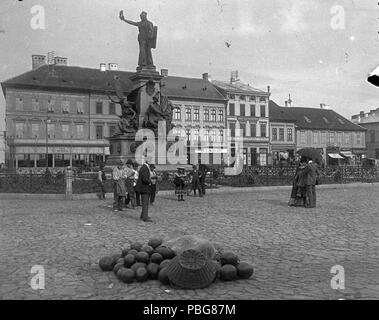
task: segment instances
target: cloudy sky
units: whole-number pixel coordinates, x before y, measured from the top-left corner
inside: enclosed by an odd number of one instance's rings
[[[148,19],[158,26],[158,38],[157,49],[153,50],[154,61],[158,69],[167,68],[170,75],[201,77],[201,73],[208,72],[214,80],[229,80],[231,70],[238,70],[241,81],[263,90],[271,85],[272,99],[281,105],[290,93],[295,106],[317,106],[321,103],[325,103],[349,119],[353,113],[378,107],[379,89],[366,82],[367,75],[379,62],[379,7],[374,0],[168,0],[25,0],[21,2],[16,0],[0,1],[0,82],[31,69],[31,55],[55,51],[56,55],[68,57],[70,65],[96,67],[102,62],[117,62],[122,70],[134,71],[137,64],[138,49],[137,42],[137,29],[118,20],[118,12],[123,8],[126,18],[137,21],[142,10],[148,11]],[[31,26],[31,7],[41,5],[45,11],[45,29],[34,30]]]

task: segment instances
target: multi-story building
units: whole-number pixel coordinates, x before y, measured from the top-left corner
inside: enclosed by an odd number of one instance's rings
[[[227,82],[212,80],[212,84],[228,99],[227,110],[227,127],[230,131],[232,137],[236,135],[236,130],[240,130],[243,140],[244,165],[267,165],[269,158],[268,156],[270,152],[269,147],[269,96],[270,98],[269,86],[267,92],[257,89],[245,84],[235,81]]]
[[[287,113],[282,110],[285,109],[281,107],[271,100],[269,102],[270,135],[270,141],[272,161],[272,165],[287,164],[292,163],[295,159],[296,143],[295,124],[296,120],[295,120]]]
[[[120,106],[109,101],[107,93],[112,91],[112,84],[116,75],[125,80],[133,73],[123,72],[115,70],[93,69],[67,66],[67,58],[55,57],[55,64],[46,64],[46,56],[34,55],[32,59],[33,70],[3,82],[2,87],[6,102],[6,112],[7,148],[6,156],[10,166],[21,167],[55,167],[93,165],[105,160],[109,150],[109,143],[106,137],[111,136],[116,129],[118,118],[117,114],[121,113]]]
[[[366,142],[367,152],[366,154],[367,158],[375,159],[379,159],[379,108],[373,109],[368,112],[361,111],[359,114],[352,116],[352,122],[353,122],[367,129],[366,134]]]
[[[208,79],[208,75],[204,73],[202,78],[191,78],[172,76],[168,76],[168,70],[164,69],[160,71],[163,77],[161,84],[162,93],[168,97],[174,106],[172,123],[175,127],[174,129],[178,134],[180,130],[187,142],[187,160],[188,164],[196,162],[195,157],[199,163],[222,164],[225,160],[217,145],[221,147],[225,137],[226,119],[226,99],[212,84]],[[215,153],[208,153],[208,149],[214,147]]]
[[[296,138],[296,149],[310,147],[319,149],[323,155],[323,159],[326,165],[347,164],[359,164],[366,151],[365,134],[366,129],[348,120],[331,109],[319,108],[297,107],[279,107],[285,116],[295,120]]]

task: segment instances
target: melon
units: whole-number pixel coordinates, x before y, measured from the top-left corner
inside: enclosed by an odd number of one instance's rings
[[[150,263],[147,267],[146,269],[148,273],[150,279],[156,279],[158,278],[159,270],[159,265],[156,263]]]
[[[139,262],[148,263],[149,261],[149,254],[146,252],[141,251],[141,252],[138,253],[135,258],[136,258],[136,261]]]
[[[253,266],[246,262],[241,262],[237,267],[237,273],[239,278],[244,279],[248,279],[253,275],[254,271]]]
[[[154,238],[152,240],[151,238],[148,242],[148,245],[152,247],[154,249],[160,246],[162,243],[163,242],[162,239]]]
[[[124,263],[118,263],[114,266],[113,270],[116,275],[118,271],[122,268],[124,268]]]
[[[228,264],[224,265],[223,265],[220,270],[220,279],[225,281],[229,281],[236,280],[237,278],[237,270],[235,266]]]
[[[153,253],[150,258],[151,262],[154,263],[158,264],[159,265],[163,260],[163,258],[161,254],[157,253]]]
[[[158,278],[161,283],[165,285],[169,285],[170,283],[170,281],[168,275],[168,269],[166,268],[164,268],[159,271]]]
[[[134,263],[131,267],[132,270],[136,272],[139,268],[145,268],[147,267],[146,263],[139,262],[135,262],[137,263]]]
[[[130,246],[126,246],[126,247],[122,249],[122,256],[126,256],[131,249]]]
[[[161,246],[157,248],[156,247],[155,251],[160,254],[161,254],[164,259],[171,259],[175,257],[175,252],[171,249],[167,247]]]
[[[112,255],[115,260],[116,261],[124,256],[122,256],[122,253],[121,253],[116,253]]]
[[[128,251],[128,254],[131,254],[135,256],[138,254],[138,251],[134,249],[132,249]]]
[[[135,273],[133,270],[126,268],[121,268],[117,273],[117,277],[122,281],[125,283],[131,283],[134,281],[135,277]]]
[[[221,265],[218,263],[214,264],[216,265],[216,279],[220,279],[221,273]]]
[[[235,266],[237,266],[239,262],[239,259],[237,255],[231,252],[225,252],[221,254],[221,258],[220,260],[222,265],[227,265],[227,264]]]
[[[130,246],[130,248],[135,250],[139,252],[139,250],[140,252],[143,245],[142,243],[136,242],[134,244],[133,242]]]
[[[124,258],[121,258],[117,260],[116,263],[117,264],[121,263],[124,264]]]
[[[149,254],[150,257],[154,252],[154,248],[152,248],[152,247],[148,245],[144,245],[141,249],[142,252],[145,252]]]
[[[102,257],[99,261],[99,264],[100,268],[104,271],[112,271],[116,263],[114,256],[104,256],[106,257]]]
[[[147,268],[140,267],[142,268],[138,268],[136,272],[136,277],[137,281],[142,282],[147,280],[148,278],[148,273],[146,269]]]
[[[169,259],[165,259],[167,260],[163,260],[160,264],[159,266],[159,270],[160,270],[168,266],[169,263],[171,263],[171,260]]]
[[[136,257],[132,254],[129,254],[124,257],[124,264],[126,268],[130,268],[136,261]]]

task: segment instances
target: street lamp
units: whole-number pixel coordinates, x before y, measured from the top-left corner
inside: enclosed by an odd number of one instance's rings
[[[46,168],[48,168],[48,137],[49,135],[48,124],[52,123],[51,122],[51,120],[48,115],[46,121]]]

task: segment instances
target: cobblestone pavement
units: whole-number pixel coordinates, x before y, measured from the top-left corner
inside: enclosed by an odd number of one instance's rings
[[[314,209],[294,208],[287,207],[288,191],[283,190],[236,194],[214,194],[201,198],[187,197],[185,202],[178,203],[173,196],[158,196],[156,205],[149,209],[155,223],[147,225],[138,219],[139,210],[115,213],[109,208],[111,201],[84,200],[76,201],[46,200],[0,200],[0,260],[0,299],[224,299],[379,299],[379,263],[378,259],[379,229],[379,185],[371,188],[323,189],[318,190],[318,207]],[[101,272],[97,263],[99,257],[117,251],[130,241],[145,241],[152,236],[165,234],[177,228],[210,239],[239,254],[241,259],[253,263],[256,272],[251,279],[231,282],[216,282],[204,290],[173,290],[155,281],[127,285],[118,281],[112,272]],[[45,289],[37,291],[30,289],[32,265],[43,265],[46,277]],[[333,290],[330,283],[333,276],[330,271],[333,265],[342,265],[345,271],[345,290]]]

